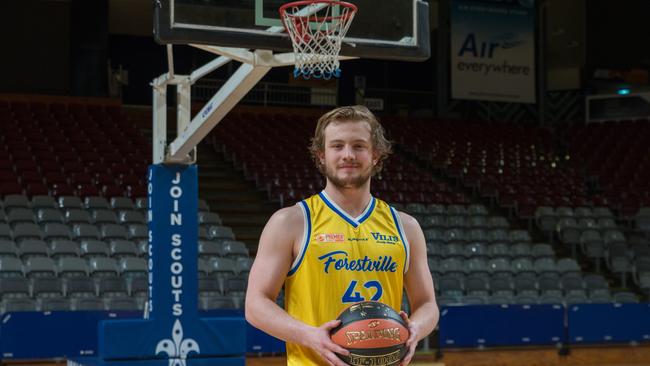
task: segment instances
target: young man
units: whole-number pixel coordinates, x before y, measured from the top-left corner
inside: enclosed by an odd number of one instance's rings
[[[405,313],[401,313],[410,330],[407,346],[409,350],[401,365],[407,365],[413,356],[417,343],[434,329],[439,317],[432,280],[428,267],[424,235],[416,220],[407,214],[395,210],[370,194],[370,178],[381,169],[383,160],[391,153],[391,146],[384,136],[384,130],[372,113],[364,106],[348,106],[332,110],[319,119],[310,150],[316,164],[327,180],[325,190],[291,207],[283,208],[271,217],[261,236],[256,258],[250,273],[245,307],[246,319],[254,326],[287,342],[288,366],[325,365],[346,366],[335,353],[348,355],[348,351],[332,342],[328,332],[340,323],[335,320],[341,311],[355,302],[366,300],[380,301],[397,310],[401,307],[403,288],[406,288],[411,310],[410,319]],[[274,303],[284,283],[286,311]]]

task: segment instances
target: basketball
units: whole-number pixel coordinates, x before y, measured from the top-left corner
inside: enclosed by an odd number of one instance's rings
[[[408,327],[397,311],[385,304],[373,301],[366,301],[352,304],[342,312],[337,319],[341,321],[340,325],[333,329],[330,334],[332,340],[337,344],[350,351],[350,356],[338,355],[342,360],[350,365],[364,365],[383,366],[398,365],[407,353],[406,342],[409,336]]]

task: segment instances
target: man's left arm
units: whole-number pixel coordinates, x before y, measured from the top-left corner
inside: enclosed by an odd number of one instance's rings
[[[402,312],[402,316],[409,325],[410,337],[406,344],[409,350],[401,365],[404,366],[409,364],[414,354],[418,341],[430,334],[435,328],[439,319],[439,311],[436,301],[433,280],[428,266],[425,237],[417,221],[411,215],[399,212],[405,234],[410,248],[410,258],[409,267],[404,278],[404,283],[408,296],[411,312],[410,316]]]

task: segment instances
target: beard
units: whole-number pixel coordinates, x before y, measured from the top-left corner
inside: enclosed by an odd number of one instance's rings
[[[327,166],[324,173],[328,181],[329,181],[336,187],[341,189],[346,188],[359,188],[366,184],[370,179],[372,175],[372,167],[371,167],[365,171],[360,172],[360,174],[355,176],[349,176],[345,178],[341,178],[336,175],[336,170],[330,170]]]

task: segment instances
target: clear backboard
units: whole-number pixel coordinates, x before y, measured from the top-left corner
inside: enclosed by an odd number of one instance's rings
[[[154,32],[157,42],[164,44],[205,44],[218,46],[254,49],[263,49],[287,52],[292,50],[291,43],[282,25],[278,9],[289,1],[269,0],[159,0],[154,2]],[[343,43],[341,51],[342,56],[413,61],[425,60],[430,57],[429,24],[429,10],[428,3],[418,0],[347,0],[358,6],[358,11]]]

